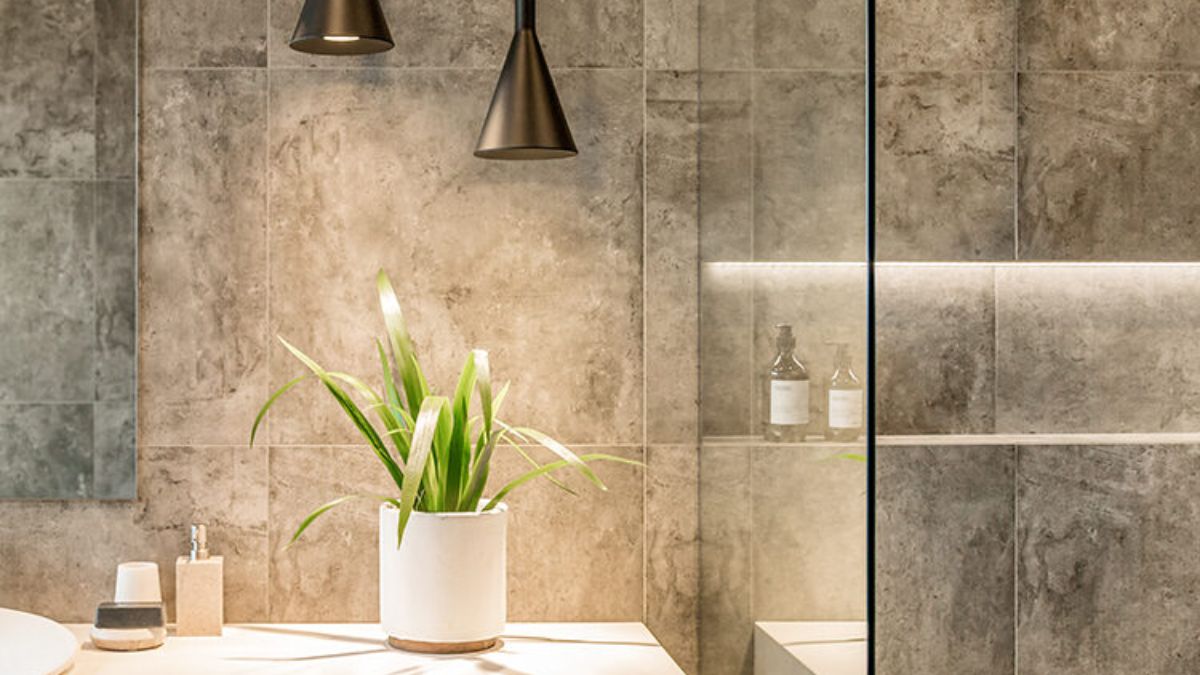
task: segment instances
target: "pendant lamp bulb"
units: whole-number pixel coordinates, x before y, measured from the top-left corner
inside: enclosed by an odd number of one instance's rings
[[[474,154],[479,158],[523,160],[566,158],[577,155],[577,150],[536,33],[535,0],[516,0],[515,15],[516,30],[504,63]]]
[[[289,44],[291,48],[302,52],[324,55],[361,55],[389,51],[394,45],[384,14],[378,0],[305,0],[297,25]]]

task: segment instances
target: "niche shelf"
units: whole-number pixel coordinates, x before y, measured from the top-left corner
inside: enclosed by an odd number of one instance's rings
[[[876,447],[949,446],[1005,446],[1009,445],[1030,446],[1055,445],[1177,445],[1200,444],[1200,433],[1176,433],[1150,432],[1146,433],[1047,433],[1025,434],[953,434],[931,435],[883,435],[876,438]],[[758,436],[707,436],[702,439],[703,446],[733,446],[819,448],[863,448],[866,444],[863,439],[854,442],[838,443],[814,438],[801,443],[779,443],[767,441]]]

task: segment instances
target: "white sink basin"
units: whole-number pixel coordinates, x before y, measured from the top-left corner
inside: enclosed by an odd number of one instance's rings
[[[57,675],[71,668],[80,644],[68,629],[50,619],[18,611],[0,608],[0,673],[15,675]]]

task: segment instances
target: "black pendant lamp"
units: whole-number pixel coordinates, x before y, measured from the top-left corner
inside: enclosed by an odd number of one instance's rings
[[[361,55],[387,51],[393,47],[394,43],[378,0],[305,0],[298,23],[289,44],[291,48],[302,52],[325,55]]]
[[[577,151],[535,31],[535,0],[516,0],[516,33],[512,40],[474,155],[487,159],[532,160],[574,157]]]

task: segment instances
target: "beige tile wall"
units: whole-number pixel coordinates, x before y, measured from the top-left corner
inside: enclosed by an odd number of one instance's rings
[[[159,561],[169,601],[174,556],[184,549],[187,523],[207,520],[213,549],[227,556],[226,605],[228,621],[371,621],[376,615],[375,520],[371,506],[348,506],[326,516],[293,548],[282,548],[303,512],[342,492],[387,488],[382,475],[331,401],[316,389],[298,391],[271,416],[264,446],[246,448],[250,425],[267,392],[300,371],[273,338],[280,333],[331,367],[373,375],[371,338],[380,332],[371,279],[380,266],[392,273],[428,369],[443,386],[471,346],[490,348],[495,376],[513,383],[507,414],[580,446],[646,461],[646,468],[599,467],[609,492],[582,491],[577,499],[544,485],[514,495],[510,550],[510,615],[519,620],[645,620],[688,670],[695,671],[698,569],[697,450],[697,8],[672,0],[540,2],[540,32],[581,152],[577,159],[553,163],[486,163],[470,155],[511,32],[511,4],[384,2],[398,46],[384,56],[318,60],[286,49],[300,0],[195,3],[190,0],[143,0],[141,17],[140,381],[138,499],[129,503],[0,502],[0,605],[40,612],[61,620],[84,621],[109,593],[117,561],[139,558]],[[506,456],[497,471],[512,473],[520,466]]]

